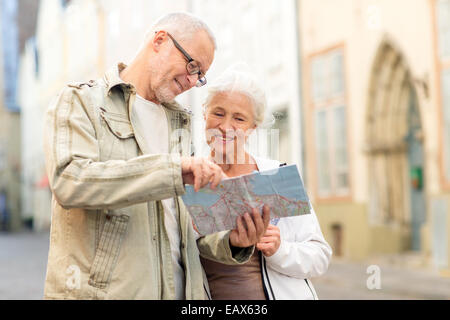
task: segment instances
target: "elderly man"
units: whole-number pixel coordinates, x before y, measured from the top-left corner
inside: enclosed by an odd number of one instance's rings
[[[193,184],[197,190],[210,182],[213,189],[223,177],[223,173],[217,165],[207,160],[189,156],[190,136],[190,112],[173,101],[176,96],[189,89],[206,84],[205,75],[213,60],[216,41],[207,26],[196,17],[183,13],[174,13],[163,17],[155,23],[133,61],[127,66],[120,64],[108,71],[101,80],[66,85],[47,113],[44,140],[47,170],[53,195],[52,204],[52,221],[45,298],[54,299],[204,299],[207,287],[198,254],[227,264],[240,264],[248,261],[259,238],[263,235],[268,224],[269,213],[266,208],[262,216],[255,210],[250,219],[247,215],[246,227],[201,238],[196,242],[191,220],[179,196],[185,192],[184,183]]]

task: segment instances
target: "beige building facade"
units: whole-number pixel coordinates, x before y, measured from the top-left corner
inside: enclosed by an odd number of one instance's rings
[[[358,0],[324,1],[301,0],[299,8],[300,19],[299,32],[302,41],[303,89],[306,139],[306,164],[308,175],[308,186],[326,238],[332,243],[336,255],[359,260],[378,254],[391,254],[413,251],[421,256],[425,264],[432,265],[444,271],[450,267],[450,165],[448,120],[450,83],[448,74],[450,0]]]

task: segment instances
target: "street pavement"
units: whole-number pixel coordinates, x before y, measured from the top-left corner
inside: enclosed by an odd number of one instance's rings
[[[358,263],[337,259],[333,259],[326,274],[319,278],[313,278],[312,281],[320,299],[331,300],[413,300],[417,299],[424,300],[450,300],[450,278],[446,277],[440,276],[438,271],[430,268],[420,268],[406,267],[402,264],[373,261],[364,263]],[[373,270],[368,267],[375,265],[379,271],[379,286],[374,288],[373,283],[369,277],[374,277]],[[399,255],[396,260],[402,259]],[[403,259],[407,259],[410,257],[404,257]],[[367,283],[369,278],[369,285]]]
[[[0,233],[0,299],[7,300],[14,300],[18,299],[31,300],[42,299],[45,279],[48,251],[49,237],[49,233],[33,233],[29,232],[7,233]]]
[[[391,263],[389,259],[372,260],[366,263],[359,263],[333,258],[328,271],[323,277],[311,279],[321,300],[336,299],[350,300],[359,299],[365,300],[370,299],[450,299],[450,278],[441,277],[436,270],[413,267],[406,267],[396,263]],[[30,299],[35,300],[42,299],[46,269],[49,239],[48,233],[33,233],[29,232],[11,233],[0,233],[0,300]],[[367,268],[375,263],[379,269],[379,289],[368,289],[367,280],[374,273],[367,273]],[[399,256],[395,261],[404,261],[403,257]]]

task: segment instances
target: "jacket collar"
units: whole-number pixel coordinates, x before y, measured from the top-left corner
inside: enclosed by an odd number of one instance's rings
[[[125,90],[130,91],[133,93],[137,92],[136,91],[134,87],[131,83],[124,82],[119,76],[120,72],[126,68],[125,64],[121,62],[118,63],[118,64],[112,67],[105,73],[104,78],[105,82],[107,86],[107,93],[109,94],[112,89],[118,86],[120,86],[125,92]]]

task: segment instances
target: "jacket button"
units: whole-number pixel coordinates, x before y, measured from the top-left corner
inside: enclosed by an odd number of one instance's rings
[[[115,133],[119,136],[121,136],[123,135],[119,132],[117,132]]]
[[[184,248],[185,250],[185,243],[183,242],[181,246],[183,250]]]

